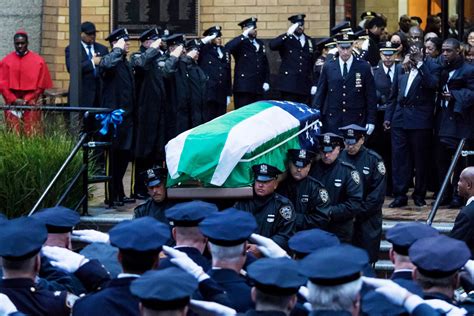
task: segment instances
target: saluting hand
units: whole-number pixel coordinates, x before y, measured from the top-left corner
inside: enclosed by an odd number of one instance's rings
[[[125,46],[125,40],[122,38],[118,40],[113,46],[113,48],[119,48],[123,50],[124,50]]]
[[[215,34],[209,35],[205,37],[201,40],[202,42],[202,43],[206,44],[210,42],[217,37],[217,33],[213,33]]]
[[[242,35],[245,37],[248,37],[249,33],[254,29],[253,25],[252,27],[250,27],[243,31]]]
[[[174,49],[170,54],[170,55],[175,57],[178,58],[182,55],[184,49],[183,45],[179,45],[174,48]]]
[[[150,44],[150,48],[151,47],[155,49],[158,49],[160,47],[162,40],[159,38],[157,39]]]
[[[289,27],[289,28],[287,32],[287,35],[293,35],[296,30],[299,26],[299,23],[295,23],[293,24]]]

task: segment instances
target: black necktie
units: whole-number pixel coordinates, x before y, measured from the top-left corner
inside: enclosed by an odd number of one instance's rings
[[[348,73],[347,64],[348,63],[344,62],[343,69],[343,78],[347,78],[346,77]]]
[[[389,78],[390,82],[392,82],[391,75],[390,77],[391,69],[392,68],[388,68],[387,75],[386,73],[388,80]]]

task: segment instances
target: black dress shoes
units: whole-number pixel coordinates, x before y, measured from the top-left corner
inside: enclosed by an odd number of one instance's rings
[[[397,208],[407,206],[407,201],[406,199],[396,198],[395,197],[394,201],[393,201],[389,204],[389,208]]]
[[[426,201],[425,200],[420,198],[416,198],[415,200],[414,198],[414,203],[417,207],[421,207],[426,205]]]

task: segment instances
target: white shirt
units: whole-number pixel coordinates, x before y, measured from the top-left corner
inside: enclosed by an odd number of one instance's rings
[[[344,63],[348,64],[347,65],[347,73],[351,72],[350,71],[351,66],[353,61],[353,56],[351,55],[349,59],[345,62],[342,60],[339,56],[339,62],[341,73],[342,77],[343,75],[343,73]]]
[[[395,65],[393,65],[389,68],[387,67],[383,64],[382,64],[385,74],[387,74],[389,69],[390,69],[390,73],[389,74],[391,82],[393,82],[395,67]]]
[[[454,74],[456,70],[453,70],[449,72],[448,77],[447,83],[446,83],[444,87],[443,87],[445,92],[449,92],[449,89],[447,84],[450,80]],[[445,100],[444,102],[444,106],[447,107],[448,107],[449,101]]]
[[[473,200],[474,202],[474,196],[471,196],[467,201],[466,206],[469,205]]]
[[[87,55],[89,55],[89,47],[88,49],[89,44],[84,43],[86,42],[81,41],[81,43],[85,50]],[[95,51],[93,43],[91,44],[90,45],[90,50],[93,57],[95,55]],[[91,58],[91,63],[92,63],[94,70],[96,67],[92,59]]]
[[[303,35],[302,35],[298,38],[297,36],[297,38],[299,41],[301,45],[301,47],[304,47],[306,42],[305,36]]]
[[[254,40],[251,40],[252,44],[255,46],[256,50],[257,51],[258,51],[260,46],[258,42],[257,43],[256,39],[252,39]]]
[[[422,63],[423,62],[419,62],[417,65],[417,68],[412,68],[410,71],[406,87],[404,94],[404,96],[407,96],[409,90],[414,80],[418,74],[418,68],[421,67]]]

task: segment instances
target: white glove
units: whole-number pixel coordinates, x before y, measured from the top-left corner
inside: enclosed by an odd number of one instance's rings
[[[295,23],[293,24],[289,27],[289,28],[287,32],[287,36],[288,34],[289,36],[294,34],[295,30],[299,27],[299,23]]]
[[[210,42],[217,37],[217,33],[214,33],[214,34],[207,36],[202,39],[201,38],[202,43],[206,44]]]
[[[367,135],[371,135],[373,132],[375,127],[374,124],[366,124],[366,126],[365,127],[367,131]]]
[[[361,49],[365,51],[368,51],[369,45],[369,39],[365,39],[361,46]]]
[[[198,265],[185,253],[168,246],[164,245],[163,247],[163,251],[169,258],[170,256],[170,261],[174,264],[187,272],[192,275],[200,282],[210,277],[204,272],[202,267]]]
[[[267,257],[273,258],[288,257],[289,257],[285,250],[284,250],[273,241],[272,239],[254,233],[249,237],[250,241],[256,244],[259,251]]]
[[[262,87],[265,92],[266,92],[270,89],[270,85],[269,84],[265,82]]]
[[[305,286],[300,286],[299,291],[298,289],[298,293],[302,296],[307,300],[309,295],[309,291],[307,287]]]
[[[328,51],[328,55],[335,55],[338,51],[337,47],[336,47],[334,48],[333,48]]]
[[[363,282],[370,286],[377,288],[375,291],[383,295],[392,303],[398,306],[402,306],[407,297],[410,295],[410,292],[406,289],[402,287],[394,282],[390,280],[365,277],[362,277]]]
[[[125,40],[122,38],[118,40],[113,46],[113,48],[117,48],[117,47],[123,50],[125,46]]]
[[[255,28],[253,26],[243,31],[242,35],[245,37],[248,37],[249,32]]]
[[[471,279],[473,279],[474,281],[474,260],[468,260],[465,265],[464,267],[467,272],[468,272],[471,277]]]
[[[311,89],[310,93],[312,94],[310,95],[315,95],[317,91],[317,86],[312,86]]]
[[[153,41],[150,45],[150,47],[155,48],[153,49],[158,49],[160,46],[162,41],[159,37],[157,40]]]
[[[190,309],[196,313],[202,316],[220,316],[235,315],[238,313],[233,309],[224,305],[213,302],[197,300],[191,299],[189,306]]]
[[[227,96],[226,101],[226,106],[228,107],[230,105],[231,101],[231,96]]]
[[[17,312],[18,311],[16,307],[9,298],[8,296],[2,293],[0,293],[0,315],[6,315]]]
[[[51,265],[67,272],[72,273],[76,272],[81,266],[89,261],[88,259],[83,256],[68,249],[55,246],[44,246],[42,249],[42,254],[50,259],[51,259]]]
[[[109,235],[105,233],[91,229],[87,229],[89,230],[73,230],[71,237],[73,241],[80,241],[90,243],[98,242],[101,243],[109,243]]]

